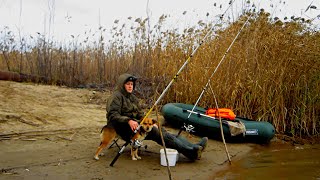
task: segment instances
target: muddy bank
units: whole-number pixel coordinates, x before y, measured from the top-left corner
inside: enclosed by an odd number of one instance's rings
[[[160,146],[152,141],[143,141],[147,148],[141,148],[141,160],[131,161],[129,145],[113,167],[108,167],[118,150],[117,146],[103,151],[105,155],[98,161],[94,160],[93,156],[99,143],[99,135],[101,127],[105,124],[105,100],[111,92],[97,92],[84,89],[73,89],[62,87],[42,85],[37,85],[30,83],[20,83],[8,81],[0,81],[0,97],[1,101],[0,108],[0,179],[116,179],[168,179],[167,168],[160,165]],[[209,140],[207,150],[203,153],[202,160],[191,162],[181,154],[175,167],[170,167],[173,179],[208,179],[228,161],[223,143],[215,140]],[[250,144],[227,144],[232,160],[239,158],[258,145]],[[200,137],[188,135],[184,132],[182,135],[194,142],[198,141]],[[165,126],[171,133],[177,133],[178,130]]]

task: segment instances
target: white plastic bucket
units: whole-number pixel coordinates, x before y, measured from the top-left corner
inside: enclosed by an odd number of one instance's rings
[[[167,155],[169,166],[175,166],[176,162],[178,159],[179,155],[178,151],[174,149],[166,148]],[[160,149],[160,157],[161,165],[163,166],[167,166],[165,155],[164,149]]]

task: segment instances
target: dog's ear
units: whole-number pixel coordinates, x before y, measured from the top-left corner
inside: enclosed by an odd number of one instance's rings
[[[153,124],[159,123],[158,122],[158,121],[154,119],[152,119]]]

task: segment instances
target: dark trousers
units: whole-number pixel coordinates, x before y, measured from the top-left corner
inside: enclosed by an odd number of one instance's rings
[[[176,137],[176,135],[174,135],[168,132],[163,128],[162,129],[162,134],[164,139],[165,145],[168,148],[176,149],[176,150],[184,155],[190,159],[193,160],[197,159],[198,155],[197,153],[200,146],[198,144],[194,144],[190,142],[186,139],[182,137]],[[108,126],[113,126],[115,129],[118,135],[120,135],[122,139],[126,141],[130,141],[132,136],[134,135],[128,123],[122,123],[116,122],[118,123],[108,123],[107,127]],[[146,140],[152,140],[162,146],[162,142],[159,130],[157,127],[153,127],[146,137]]]
[[[130,141],[132,136],[134,135],[134,133],[131,129],[130,125],[126,122],[111,122],[106,126],[112,126],[116,131],[119,136],[125,141]],[[160,145],[162,145],[162,143],[160,133],[158,128],[157,127],[153,127],[151,131],[148,134],[146,138],[146,140],[152,140],[156,142]],[[162,132],[164,133],[168,133],[163,129],[162,127]]]

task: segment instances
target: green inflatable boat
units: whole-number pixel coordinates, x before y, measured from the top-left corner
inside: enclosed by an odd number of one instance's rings
[[[189,104],[177,103],[168,103],[162,107],[161,111],[166,121],[174,127],[180,128],[184,126],[190,130],[194,134],[201,136],[206,136],[213,139],[217,139],[221,140],[221,136],[220,123],[218,118],[215,119],[209,116],[205,115],[206,109],[200,107],[196,107],[192,112],[193,105]],[[245,118],[239,117],[238,116],[233,120],[222,119],[222,124],[224,136],[227,142],[250,142],[262,144],[269,143],[275,134],[275,129],[273,125],[268,122],[260,121],[256,121]],[[189,114],[191,116],[188,118]]]

